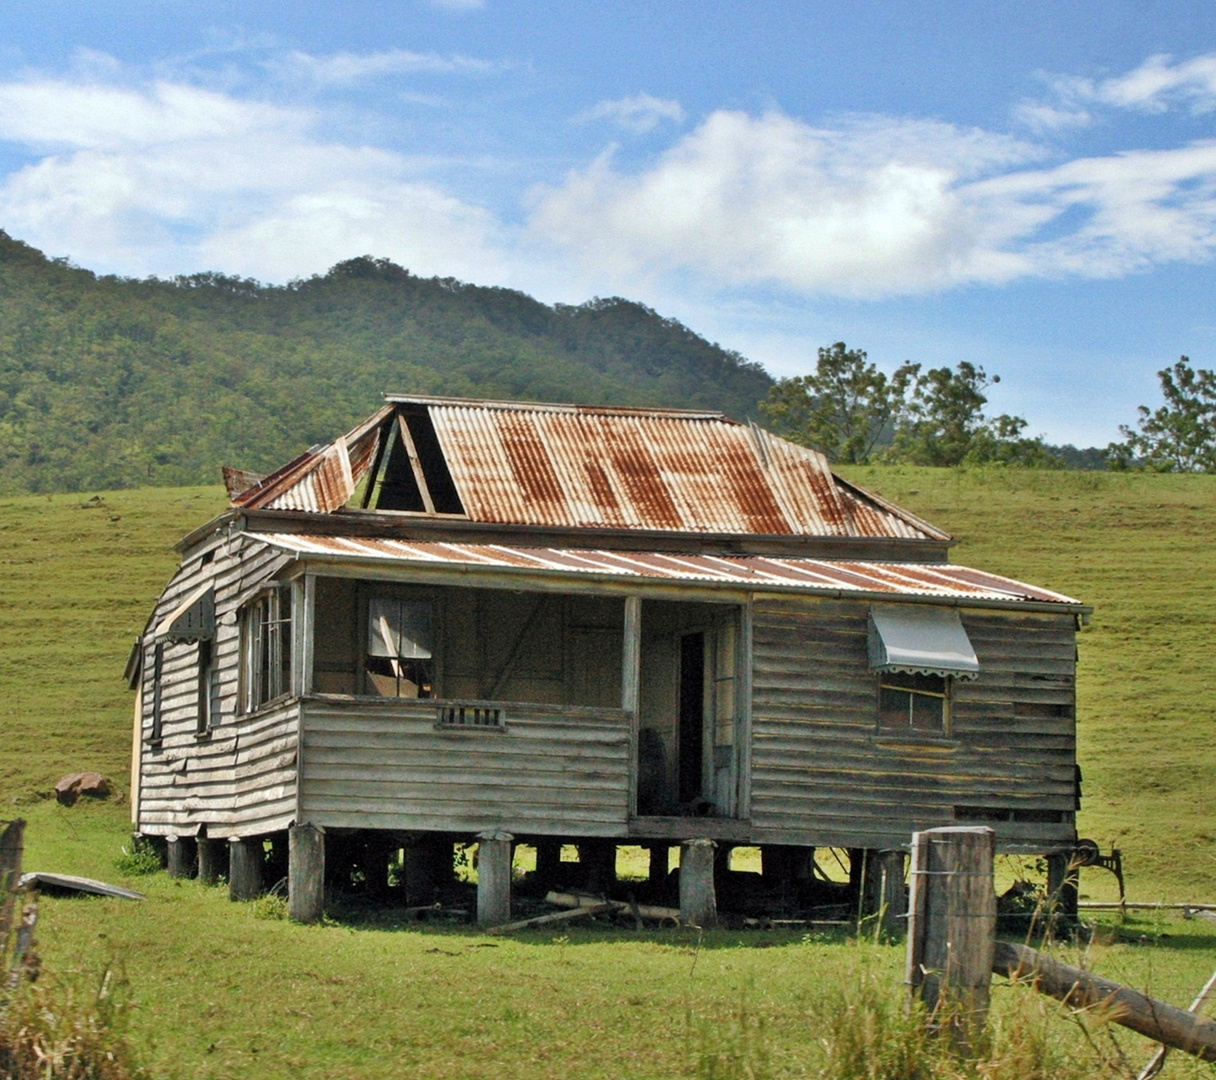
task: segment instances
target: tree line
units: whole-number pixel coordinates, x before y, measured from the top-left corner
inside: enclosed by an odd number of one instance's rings
[[[1212,371],[1191,368],[1188,357],[1158,373],[1165,403],[1155,411],[1141,405],[1136,429],[1121,425],[1122,440],[1102,449],[1052,445],[1026,434],[1027,420],[1010,414],[987,415],[987,390],[1001,378],[966,360],[953,368],[905,363],[888,376],[869,361],[866,352],[838,342],[819,349],[815,371],[807,375],[780,379],[759,407],[774,429],[791,440],[822,451],[832,463],[859,464],[875,462],[937,466],[1000,465],[1046,468],[1097,468],[1216,472],[1216,376]]]

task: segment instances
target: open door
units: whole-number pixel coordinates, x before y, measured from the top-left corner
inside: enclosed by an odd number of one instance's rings
[[[739,609],[706,604],[650,603],[644,604],[639,750],[638,811],[640,815],[737,816],[738,802],[737,706]]]

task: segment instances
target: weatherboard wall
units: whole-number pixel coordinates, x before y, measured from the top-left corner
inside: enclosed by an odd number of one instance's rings
[[[238,715],[239,630],[236,610],[260,590],[288,559],[270,547],[244,537],[217,540],[198,549],[180,569],[158,601],[143,647],[140,739],[137,750],[141,766],[137,828],[153,835],[197,835],[201,831],[212,837],[260,835],[285,828],[295,815],[298,703],[285,699],[247,715]],[[164,643],[160,683],[161,739],[153,741],[156,627],[192,591],[208,581],[215,587],[216,633],[213,649],[218,684],[214,695],[210,733],[199,735],[199,646],[196,642]]]
[[[960,616],[982,667],[977,681],[954,681],[951,730],[940,737],[896,737],[878,730],[878,683],[867,656],[868,605],[861,602],[756,597],[753,607],[753,673],[750,818],[753,842],[869,848],[899,847],[914,830],[949,824],[980,823],[993,827],[1003,850],[1045,851],[1071,844],[1075,837],[1075,615],[963,610]]]
[[[629,802],[630,720],[622,710],[501,703],[502,727],[455,730],[439,724],[438,703],[432,700],[342,700],[314,696],[303,703],[301,819],[326,827],[472,832],[499,828],[513,833],[596,836],[625,835]]]

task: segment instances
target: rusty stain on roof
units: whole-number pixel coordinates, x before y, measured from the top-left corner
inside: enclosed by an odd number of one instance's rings
[[[1011,603],[1035,602],[1081,608],[1081,602],[1061,594],[975,569],[945,564],[884,563],[787,557],[674,554],[650,551],[618,551],[527,547],[277,533],[259,534],[260,540],[305,558],[310,556],[372,564],[387,563],[458,570],[469,567],[532,572],[563,577],[589,575],[596,577],[709,584],[760,591],[772,590],[835,594],[839,592]]]
[[[388,397],[389,405],[341,439],[311,451],[233,496],[233,506],[330,513],[342,506],[374,463],[397,410],[424,411],[433,428],[466,518],[479,523],[583,529],[599,528],[719,534],[899,539],[948,541],[951,537],[919,518],[833,475],[823,455],[714,412]]]

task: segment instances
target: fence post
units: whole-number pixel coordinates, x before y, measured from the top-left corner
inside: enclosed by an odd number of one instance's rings
[[[965,1054],[978,1048],[986,1021],[996,940],[996,899],[993,882],[995,833],[988,827],[945,827],[912,834],[911,892],[909,910],[907,978],[913,997],[922,999],[934,1025],[947,1024],[956,1047]]]
[[[0,834],[0,953],[2,953],[6,940],[6,936],[13,926],[13,912],[18,910],[16,902],[16,889],[22,870],[24,820],[18,819],[6,824]]]

